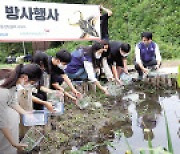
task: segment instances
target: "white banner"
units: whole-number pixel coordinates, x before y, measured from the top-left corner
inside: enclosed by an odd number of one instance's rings
[[[10,0],[12,1],[2,0],[0,6],[0,42],[28,41],[58,41],[63,40],[61,41],[80,40],[100,40],[100,14],[99,5],[68,4],[50,3],[36,2],[22,1],[18,1]]]

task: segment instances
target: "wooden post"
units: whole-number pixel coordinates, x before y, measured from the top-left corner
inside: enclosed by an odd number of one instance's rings
[[[89,89],[88,86],[88,82],[83,82],[83,92],[86,93],[87,93]]]
[[[95,86],[94,82],[88,82],[89,92],[94,91],[92,92],[96,92],[96,84]]]
[[[156,82],[157,87],[161,86],[160,85],[160,76],[158,74]]]

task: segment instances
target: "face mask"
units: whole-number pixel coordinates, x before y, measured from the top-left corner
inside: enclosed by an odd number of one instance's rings
[[[129,55],[127,54],[122,54],[123,57],[127,57]]]
[[[128,55],[128,53],[124,53],[120,52],[123,57],[127,57]]]
[[[98,59],[100,59],[102,54],[97,52],[95,54],[95,58]]]
[[[36,85],[34,83],[33,85],[29,83],[26,85],[24,85],[24,89],[28,89],[26,90],[31,89]]]
[[[58,67],[59,68],[63,70],[67,68],[67,66],[66,65],[62,65],[61,63],[57,65]]]
[[[20,84],[16,85],[17,92],[18,91],[24,89],[24,87]]]

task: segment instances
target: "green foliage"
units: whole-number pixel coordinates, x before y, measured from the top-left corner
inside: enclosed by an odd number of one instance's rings
[[[62,45],[56,48],[52,48],[47,50],[46,52],[48,55],[55,56],[56,52],[57,52],[62,49],[65,49],[69,51],[70,52],[74,51],[77,47],[83,46],[87,46],[91,44],[91,42],[86,41],[80,42],[81,41],[77,42],[73,42],[69,43],[71,42],[66,42]]]
[[[101,0],[89,0],[90,3],[101,4],[108,8],[112,10],[113,14],[111,18],[109,18],[109,32],[111,40],[121,40],[125,42],[129,42],[132,47],[132,51],[129,60],[131,64],[134,56],[134,52],[133,49],[135,45],[140,39],[140,33],[144,31],[149,31],[153,32],[153,40],[158,43],[161,52],[164,59],[171,59],[180,58],[180,39],[177,38],[180,36],[180,10],[178,6],[180,5],[180,1],[176,0],[172,1],[166,0],[162,1],[162,0],[151,1],[147,0],[113,0],[109,1]]]
[[[174,153],[173,150],[172,140],[171,137],[168,123],[166,113],[164,110],[165,123],[166,129],[167,138],[168,144],[168,152],[172,154]]]
[[[180,35],[180,7],[179,9],[180,1],[178,0],[157,0],[153,1],[145,0],[107,0],[75,0],[77,1],[71,0],[33,0],[36,1],[52,2],[61,3],[70,3],[91,4],[95,4],[99,5],[101,4],[105,7],[111,9],[113,13],[111,18],[109,18],[109,34],[111,40],[119,40],[130,43],[132,48],[130,55],[128,58],[128,62],[131,64],[133,63],[134,55],[134,47],[136,43],[140,41],[140,33],[144,31],[149,31],[153,32],[153,40],[159,45],[160,49],[163,59],[175,59],[180,58],[180,45],[179,47],[180,41],[179,37]],[[69,50],[70,52],[74,50],[77,46],[81,45],[88,45],[92,42],[84,42],[66,42],[61,46],[54,49],[48,50],[48,53],[53,55],[57,49],[65,48]],[[6,43],[2,45],[2,42],[0,45],[0,50],[6,50],[9,54],[13,47],[19,52],[23,53],[22,47],[21,43]],[[32,51],[32,47],[30,45],[26,45],[27,51]],[[4,59],[4,54],[0,54],[1,59]]]

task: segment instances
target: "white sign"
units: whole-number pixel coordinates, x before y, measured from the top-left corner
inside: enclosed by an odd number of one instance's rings
[[[68,4],[48,3],[39,2],[19,1],[7,1],[3,0],[5,1],[1,1],[0,10],[0,42],[23,41],[57,41],[64,40],[62,41],[79,40],[100,40],[100,16],[99,5]]]

